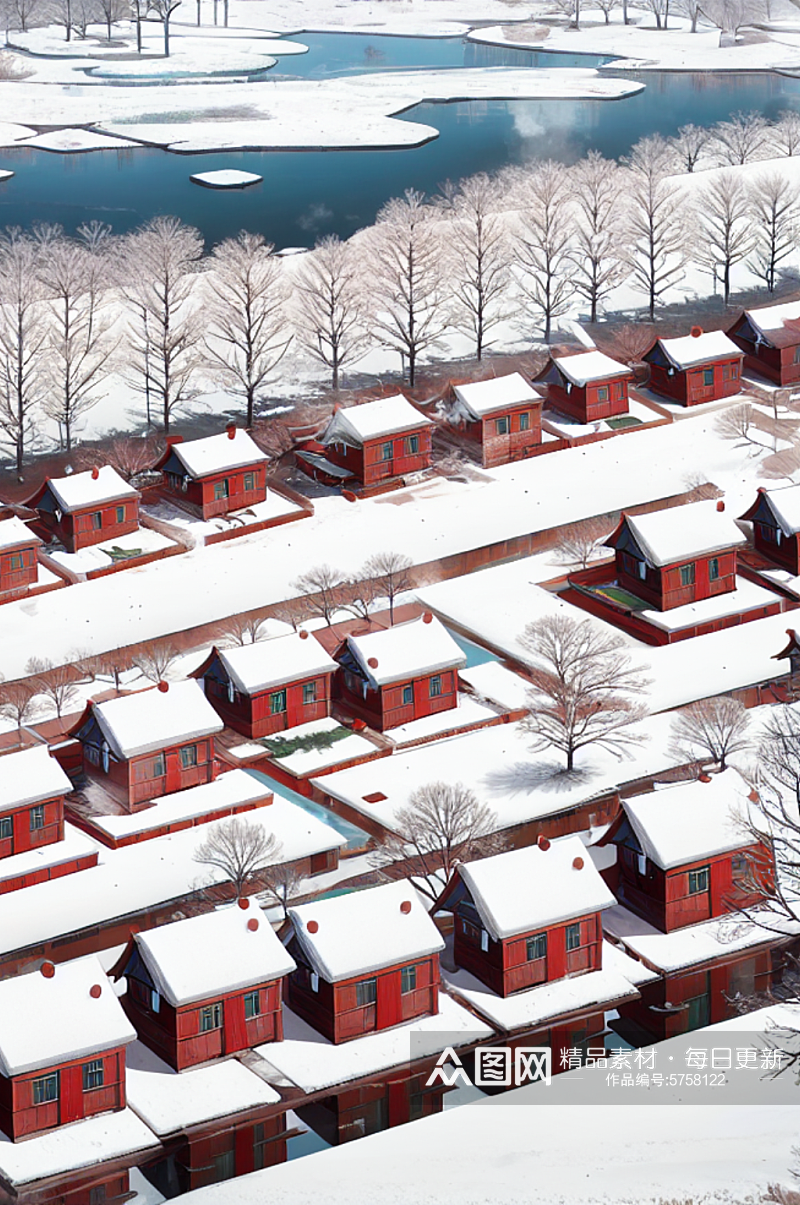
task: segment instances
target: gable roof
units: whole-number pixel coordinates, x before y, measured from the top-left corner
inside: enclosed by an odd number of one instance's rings
[[[466,656],[438,619],[427,613],[409,621],[362,635],[348,635],[346,643],[366,678],[375,688],[445,669],[462,668],[466,665]]]
[[[759,487],[757,501],[740,518],[753,520],[758,517],[757,513],[764,505],[772,515],[784,534],[790,536],[800,532],[800,484],[772,488]]]
[[[188,473],[195,479],[268,461],[267,455],[261,451],[246,431],[236,428],[232,439],[226,432],[195,440],[176,442],[171,445],[167,452],[176,456]]]
[[[553,357],[553,363],[561,374],[574,386],[582,387],[593,381],[625,377],[630,378],[633,374],[630,368],[599,351],[595,350],[564,357]]]
[[[481,381],[454,386],[454,391],[457,401],[456,411],[465,411],[467,416],[477,420],[488,414],[527,404],[534,405],[541,405],[542,399],[520,373],[515,372],[510,374]]]
[[[0,550],[4,551],[24,546],[30,547],[40,545],[44,542],[23,522],[16,515],[6,519],[0,520]]]
[[[418,959],[442,951],[445,943],[413,884],[405,879],[290,908],[288,913],[294,935],[314,971],[327,982],[333,983]]]
[[[712,776],[708,782],[699,780],[662,788],[652,793],[622,800],[623,808],[643,853],[661,869],[668,870],[720,854],[758,844],[751,835],[745,831],[742,822],[753,806],[746,783],[735,769],[730,768]]]
[[[699,334],[695,336],[691,335],[670,339],[658,339],[642,359],[649,360],[657,348],[661,349],[671,365],[678,370],[684,370],[699,365],[717,360],[737,358],[742,359],[743,352],[721,330]]]
[[[136,944],[157,990],[171,1004],[177,1007],[281,978],[294,969],[296,965],[273,930],[267,918],[254,901],[244,898],[238,904],[228,905],[209,913],[177,921],[135,934]]]
[[[59,478],[50,478],[36,497],[40,497],[49,488],[57,504],[64,513],[69,513],[91,506],[139,498],[139,492],[125,481],[113,467],[106,465],[99,468],[96,479],[91,470]]]
[[[0,1071],[7,1077],[53,1066],[64,1061],[97,1054],[134,1041],[137,1035],[127,1018],[97,957],[89,956],[55,965],[53,976],[47,977],[39,971],[15,976],[0,981]]]
[[[494,940],[501,940],[612,906],[618,902],[601,877],[579,837],[570,836],[553,842],[545,849],[535,845],[506,852],[473,862],[460,864],[455,872],[467,888],[484,927]],[[440,899],[439,907],[447,908],[447,888]]]
[[[223,667],[238,690],[246,694],[253,694],[294,681],[334,672],[339,667],[317,640],[307,633],[302,635],[298,632],[225,650],[215,650]]]
[[[72,783],[55,758],[51,756],[47,747],[41,745],[0,756],[0,813],[16,807],[68,794],[73,790]]]
[[[761,336],[761,340],[774,347],[784,347],[800,344],[800,301],[750,309],[743,312],[742,317],[747,320],[756,336]],[[731,330],[736,329],[741,321],[741,317]]]
[[[170,745],[206,736],[222,731],[224,724],[206,698],[198,682],[194,678],[171,684],[166,692],[156,687],[133,694],[91,705],[93,714],[111,751],[116,757],[125,759],[160,749]]]
[[[605,542],[605,546],[617,548],[623,528],[627,528],[646,561],[654,567],[660,567],[744,545],[747,541],[728,513],[717,511],[717,504],[713,499],[659,510],[635,516],[624,514],[619,527]]]
[[[342,440],[360,445],[365,441],[372,440],[406,431],[413,431],[432,426],[431,420],[422,415],[403,395],[399,394],[335,411],[320,439],[320,443],[327,444]]]

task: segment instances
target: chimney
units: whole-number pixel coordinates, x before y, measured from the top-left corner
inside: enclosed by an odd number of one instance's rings
[[[309,635],[308,631],[303,629],[299,631],[298,635],[299,635],[300,639],[308,639]]]
[[[579,856],[573,859],[572,865],[575,870],[581,870],[584,866],[584,859]]]
[[[701,773],[698,778],[698,781],[706,784],[711,782],[711,777],[705,773]]]
[[[377,658],[373,657],[369,657],[367,662],[368,666],[374,669],[378,668],[379,663]]]
[[[55,965],[50,961],[44,961],[40,968],[40,971],[43,977],[50,979],[54,977],[55,973]]]
[[[537,845],[540,850],[544,851],[548,850],[550,846],[550,842],[544,835],[540,834],[537,838]]]
[[[91,476],[94,481],[99,480],[99,469],[97,466],[93,466],[91,472]]]
[[[99,999],[102,994],[102,988],[100,984],[94,984],[90,989],[89,994],[92,999]]]
[[[227,436],[229,440],[234,440],[236,436],[237,429],[235,423],[229,423],[226,427]]]
[[[411,913],[412,907],[412,903],[408,900],[403,900],[400,905],[400,910],[402,914],[407,915]]]
[[[723,499],[717,500],[716,508],[717,512],[722,513],[725,511],[725,503]]]
[[[433,616],[431,612],[427,611],[423,613],[422,619],[425,624],[429,624],[433,621]]]
[[[160,680],[157,685],[158,691],[162,693],[167,693],[169,690],[169,685],[165,680]]]
[[[703,334],[703,327],[695,325],[691,327],[690,334],[692,338],[700,338]]]
[[[306,928],[309,933],[314,934],[318,932],[319,928],[318,922],[312,919],[307,922]]]
[[[257,931],[259,927],[259,920],[255,917],[251,917],[247,922],[247,930],[253,932]]]

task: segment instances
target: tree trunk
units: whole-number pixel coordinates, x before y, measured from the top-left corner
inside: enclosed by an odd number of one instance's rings
[[[213,22],[216,27],[218,23],[218,0],[213,0]]]
[[[66,41],[71,42],[72,23],[71,12],[71,0],[67,0],[66,5]]]
[[[567,760],[567,764],[566,768],[568,772],[573,770],[574,766],[574,751],[573,746],[569,745],[566,751]]]
[[[135,20],[136,22],[137,48],[137,53],[142,54],[142,28],[141,15],[137,3]]]
[[[229,4],[229,0],[224,0],[224,27],[228,27]]]
[[[199,28],[201,25],[201,0],[197,0],[197,4],[196,6],[197,10],[196,23]]]
[[[169,48],[169,15],[165,15],[164,20],[164,54],[167,59],[170,53]]]

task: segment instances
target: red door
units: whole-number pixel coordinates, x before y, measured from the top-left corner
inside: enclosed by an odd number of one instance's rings
[[[231,999],[226,999],[224,1006],[224,1047],[225,1053],[230,1053],[247,1048],[248,1044],[245,1019],[244,1002],[244,997],[240,995]]]
[[[83,1081],[82,1066],[63,1068],[60,1073],[60,1123],[64,1124],[84,1118],[83,1095]]]
[[[402,1019],[402,1014],[400,990],[400,971],[378,976],[377,983],[377,1029],[383,1029],[400,1023]]]

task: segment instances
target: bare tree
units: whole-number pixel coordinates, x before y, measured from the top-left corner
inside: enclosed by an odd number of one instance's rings
[[[31,657],[26,664],[26,672],[34,677],[40,695],[49,700],[56,712],[56,716],[60,719],[63,715],[78,698],[78,692],[76,683],[80,676],[79,672],[73,665],[56,665],[49,659]]]
[[[193,304],[194,271],[202,252],[202,237],[196,229],[182,224],[177,218],[158,216],[126,237],[123,244],[123,263],[126,280],[122,291],[129,306],[131,382],[136,389],[157,401],[161,410],[164,432],[169,431],[172,414],[194,397],[193,378],[197,362],[197,346],[200,336],[200,320]]]
[[[649,684],[640,667],[633,664],[620,637],[603,631],[590,620],[579,621],[563,614],[556,614],[527,625],[518,642],[533,657],[529,674],[532,686],[527,699],[528,713],[521,723],[534,739],[532,750],[541,750],[552,746],[566,754],[566,771],[573,771],[575,752],[593,743],[616,752],[642,740],[640,734],[631,732],[630,726],[646,717],[646,708],[635,701],[635,696],[643,694]]]
[[[291,584],[299,593],[307,597],[306,602],[308,613],[322,617],[329,627],[334,613],[341,608],[343,587],[346,579],[342,573],[326,564],[321,564],[310,569]]]
[[[374,314],[373,327],[387,345],[400,353],[407,365],[409,384],[414,385],[419,356],[425,351],[438,345],[446,324],[443,302],[444,286],[440,227],[434,210],[426,203],[422,193],[409,188],[402,199],[393,199],[383,207],[365,241],[371,277],[371,302]]]
[[[743,752],[751,747],[751,741],[749,737],[750,717],[745,707],[735,699],[726,697],[716,697],[698,701],[675,713],[672,720],[670,751],[689,762],[710,760],[719,764],[721,770],[725,770],[732,755]]]
[[[0,716],[13,721],[19,730],[28,722],[34,719],[41,709],[41,705],[38,700],[41,693],[39,683],[35,680],[24,679],[0,684]]]
[[[379,593],[376,582],[370,578],[358,576],[345,581],[340,588],[340,608],[358,618],[369,619],[376,599]]]
[[[101,675],[110,677],[117,691],[121,689],[122,676],[132,665],[131,651],[123,648],[104,653],[96,654],[79,651],[75,653],[74,665],[81,675],[90,680],[94,680]]]
[[[647,295],[649,316],[654,321],[656,307],[665,293],[682,278],[685,261],[685,242],[687,203],[682,191],[669,177],[671,170],[671,152],[665,141],[656,135],[637,142],[628,160],[629,186],[627,194],[627,219],[628,259],[632,272],[633,283]]]
[[[800,153],[800,113],[792,110],[784,110],[778,116],[777,120],[773,123],[771,131],[771,138],[774,149],[781,155],[791,157]]]
[[[41,249],[36,241],[16,228],[7,229],[0,237],[0,440],[13,452],[18,475],[21,471],[26,451],[38,442],[40,427],[37,412],[46,395],[45,351],[47,335],[40,277]]]
[[[482,172],[460,182],[458,186],[446,185],[439,206],[450,219],[447,240],[450,256],[450,275],[454,293],[456,325],[475,340],[476,358],[481,361],[490,331],[508,316],[508,288],[510,272],[511,248],[504,216],[504,191],[497,179]]]
[[[160,442],[155,436],[142,436],[127,435],[103,443],[102,447],[82,447],[77,449],[73,461],[76,468],[90,468],[95,466],[110,465],[127,481],[132,482],[152,469],[160,450]]]
[[[193,856],[193,861],[222,872],[225,879],[233,884],[238,898],[242,898],[255,877],[276,861],[282,849],[282,843],[262,825],[239,816],[214,823],[205,839],[198,845]]]
[[[365,330],[364,276],[357,247],[351,242],[342,242],[337,236],[329,235],[318,241],[313,251],[301,264],[293,282],[293,296],[295,304],[295,321],[299,342],[311,356],[331,371],[331,388],[338,391],[343,367],[362,357],[368,346]]]
[[[700,160],[713,142],[713,136],[710,130],[690,123],[680,128],[676,136],[671,140],[671,144],[683,167],[687,173],[693,173]],[[694,6],[697,0],[687,0]]]
[[[703,12],[703,4],[704,0],[678,0],[677,7],[679,13],[688,18],[691,22],[690,33],[696,33],[699,18]],[[692,170],[691,166],[688,170]]]
[[[137,53],[142,54],[142,22],[147,16],[151,9],[151,0],[131,0],[131,7],[132,17],[136,27],[137,47]]]
[[[569,203],[570,179],[567,169],[560,163],[547,161],[534,164],[531,168],[515,173],[520,207],[516,260],[519,285],[540,319],[544,339],[549,340],[554,320],[567,312],[573,300],[571,241],[575,227],[572,209]]]
[[[763,16],[763,5],[757,0],[704,0],[703,7],[703,14],[712,24],[717,26],[720,30],[734,35],[738,34],[741,28],[758,20]]]
[[[610,14],[617,5],[620,0],[591,0],[591,6],[601,11],[604,16],[604,22],[606,25],[610,24]]]
[[[580,29],[580,8],[581,0],[555,0],[555,7],[565,15],[572,26],[576,29]]]
[[[569,525],[561,530],[557,541],[553,547],[560,560],[564,563],[585,569],[590,561],[596,556],[613,528],[610,522],[601,518],[592,518]]]
[[[659,30],[668,28],[668,22],[669,0],[643,0],[643,7],[647,8],[653,13],[658,31]]]
[[[269,617],[264,612],[252,614],[235,615],[228,618],[219,627],[219,639],[230,646],[242,646],[258,642],[266,636],[265,625]]]
[[[586,156],[570,170],[576,216],[573,263],[573,285],[589,304],[591,323],[597,322],[598,305],[620,281],[623,275],[620,233],[618,218],[620,207],[620,172],[615,162],[605,159],[596,151],[590,150]]]
[[[753,406],[748,403],[741,403],[723,411],[717,418],[715,422],[715,429],[722,438],[730,440],[737,446],[742,447],[755,444],[760,450],[764,446],[762,442],[753,436],[755,412]]]
[[[172,15],[180,5],[183,0],[150,0],[150,8],[158,16],[161,21],[163,26],[164,42],[164,56],[169,58],[170,52],[170,45],[169,41],[170,33],[170,22]]]
[[[131,657],[131,662],[145,678],[155,683],[165,681],[169,676],[170,669],[179,655],[179,651],[176,646],[167,640],[157,640],[148,643],[135,651]]]
[[[372,855],[373,864],[383,867],[396,863],[405,863],[400,868],[405,875],[410,870],[413,882],[420,892],[432,900],[436,900],[457,862],[483,857],[502,851],[506,844],[505,836],[496,832],[497,814],[477,799],[473,791],[463,784],[435,781],[415,789],[410,796],[407,804],[396,811],[392,823],[393,832]]]
[[[273,255],[274,247],[260,235],[242,232],[235,238],[229,238],[214,247],[209,264],[213,277],[211,284],[205,344],[209,365],[218,377],[246,402],[246,426],[252,426],[257,395],[284,356],[292,337],[286,326],[285,307],[286,296],[281,259]]]
[[[713,129],[714,139],[713,148],[721,164],[742,165],[756,159],[765,158],[764,149],[769,140],[769,122],[758,112],[744,113],[740,111],[732,115],[728,121],[718,123]]]
[[[698,210],[701,234],[699,258],[711,268],[714,279],[722,284],[724,306],[729,305],[732,267],[746,258],[754,246],[745,188],[740,177],[732,172],[720,172],[699,191]]]
[[[389,604],[390,626],[394,624],[394,606],[396,597],[411,588],[412,582],[410,571],[414,565],[412,559],[404,554],[391,551],[375,553],[366,561],[362,571],[362,575],[373,580],[377,588],[377,595],[386,598]]]
[[[44,0],[7,0],[7,5],[5,21],[7,29],[16,28],[23,32],[27,32],[37,20],[43,16],[45,5]]]
[[[292,902],[303,893],[304,881],[296,866],[288,862],[269,867],[263,878],[265,894],[281,907],[283,920],[287,918],[289,908]]]
[[[112,42],[112,24],[129,19],[131,12],[131,5],[130,0],[94,0],[107,28],[107,41]]]
[[[800,188],[777,172],[758,176],[751,184],[749,190],[749,213],[754,239],[754,251],[750,265],[771,293],[775,290],[779,266],[795,252],[800,211]]]
[[[628,366],[641,362],[643,356],[652,344],[653,338],[651,330],[641,324],[626,324],[621,327],[613,330],[608,341],[608,353]]]

